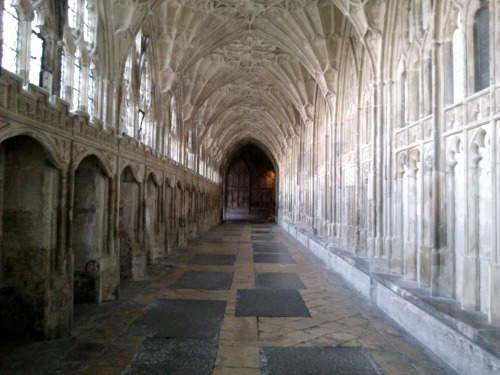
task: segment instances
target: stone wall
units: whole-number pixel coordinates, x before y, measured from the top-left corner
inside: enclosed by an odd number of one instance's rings
[[[500,140],[498,130],[500,126],[500,86],[499,1],[470,1],[461,2],[441,1],[429,8],[429,1],[380,2],[365,13],[375,28],[385,25],[376,32],[359,41],[356,30],[346,23],[339,33],[344,36],[340,42],[335,94],[328,97],[319,95],[313,103],[312,120],[304,125],[279,160],[280,167],[279,216],[283,220],[369,261],[371,272],[392,273],[427,289],[432,296],[459,300],[463,309],[478,311],[491,322],[500,322],[499,270],[500,228]],[[478,33],[485,33],[478,43]],[[489,78],[485,84],[483,74]],[[482,60],[489,57],[489,64]]]
[[[69,335],[71,328],[73,303],[101,302],[118,298],[120,281],[144,279],[148,264],[157,264],[170,252],[219,222],[221,205],[221,190],[218,185],[125,136],[119,136],[103,128],[101,124],[91,123],[85,113],[69,113],[68,104],[32,85],[23,88],[17,76],[3,70],[0,82],[0,230],[1,246],[0,293],[3,301],[0,322],[1,337],[8,339],[14,337],[51,338]]]

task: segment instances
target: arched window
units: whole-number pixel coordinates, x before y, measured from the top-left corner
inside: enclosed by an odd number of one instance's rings
[[[408,35],[409,41],[411,44],[414,40],[415,28],[414,11],[413,7],[415,6],[411,3],[409,4],[410,8],[408,12]]]
[[[79,28],[78,27],[78,0],[68,0],[68,26],[73,29]]]
[[[177,135],[177,116],[176,99],[174,95],[171,100],[171,107],[170,105],[171,116],[170,143],[170,157],[178,162],[179,160],[179,143]]]
[[[19,32],[19,23],[20,21],[17,10],[12,6],[13,0],[4,0],[3,23],[3,36],[2,51],[3,49],[2,67],[10,72],[17,73],[17,67],[19,52],[18,40]],[[10,32],[6,32],[7,29]]]
[[[405,127],[408,123],[408,84],[407,73],[405,70],[401,75],[401,114],[400,119],[401,123],[401,127]]]
[[[145,60],[142,69],[141,82],[140,87],[141,109],[144,113],[144,117],[142,123],[140,124],[141,140],[145,143],[151,146],[153,145],[154,133],[154,123],[151,119],[152,99],[152,94],[151,79],[149,69],[149,64],[147,60]]]
[[[425,30],[429,29],[428,28],[429,10],[430,7],[429,0],[422,0],[422,28]]]
[[[132,88],[132,55],[129,55],[127,59],[124,67],[123,78],[123,88],[122,111],[122,123],[123,121],[122,129],[124,129],[127,135],[131,137],[136,137],[134,125],[133,86]]]
[[[61,97],[70,102],[73,109],[87,110],[91,116],[96,115],[95,97],[98,84],[98,71],[93,65],[89,57],[92,51],[95,31],[95,13],[92,7],[94,0],[67,0],[67,25],[64,30],[64,36],[65,48],[62,55],[61,62],[61,75],[60,79],[61,93]]]
[[[474,35],[474,65],[475,91],[478,92],[490,86],[489,46],[489,13],[488,2],[483,1],[483,5],[476,13],[474,17],[473,33]]]
[[[95,77],[94,72],[95,70],[92,66],[89,70],[88,94],[88,112],[90,116],[94,116],[95,102],[94,103],[95,96]]]
[[[177,132],[177,121],[176,104],[176,100],[174,95],[171,100],[171,133],[175,135]]]
[[[68,53],[63,49],[61,55],[61,64],[60,87],[60,95],[62,99],[69,100],[69,95],[67,87],[71,85],[71,78],[70,71],[71,73],[70,60],[68,57]]]
[[[460,24],[459,24],[453,35],[452,48],[453,60],[452,58],[453,70],[453,102],[457,103],[464,99],[465,93],[464,91],[465,87],[465,46],[464,35],[463,30]]]
[[[35,12],[35,17],[32,23],[31,37],[30,44],[30,55],[29,78],[29,82],[42,87],[41,78],[42,64],[42,60],[44,48],[45,43],[40,31],[39,26],[38,12]]]
[[[94,16],[93,18],[94,13],[88,0],[86,0],[83,5],[83,23],[82,27],[83,31],[83,35],[86,42],[93,44],[94,42],[95,31],[94,22]]]
[[[416,61],[409,72],[408,81],[408,87],[407,91],[408,97],[407,96],[408,110],[408,122],[411,123],[419,119],[420,115],[420,67]]]
[[[78,109],[80,105],[81,97],[82,75],[82,69],[81,54],[79,48],[75,55],[74,61],[73,72],[73,77],[72,108],[74,109]]]

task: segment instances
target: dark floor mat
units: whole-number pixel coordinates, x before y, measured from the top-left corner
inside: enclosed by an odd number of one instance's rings
[[[208,375],[212,374],[216,357],[218,345],[218,340],[194,340],[190,339],[182,340],[175,340],[169,339],[155,338],[153,339],[146,339],[136,352],[133,358],[122,373],[122,375],[149,374]]]
[[[169,288],[182,289],[193,289],[216,290],[229,290],[231,285],[233,274],[232,272],[218,272],[196,271],[184,271],[174,282],[169,285]]]
[[[277,242],[278,240],[277,236],[271,235],[261,235],[255,236],[257,235],[252,235],[251,238],[252,241],[258,241],[273,242]]]
[[[253,244],[253,252],[256,253],[262,253],[277,254],[281,253],[288,254],[289,252],[285,245],[279,244],[269,244],[265,243],[267,244]]]
[[[219,332],[221,327],[226,306],[226,301],[183,300],[177,300],[159,299],[152,304],[126,331],[127,335],[152,337],[173,338],[210,339],[215,337]]]
[[[197,254],[192,258],[191,258],[188,264],[199,265],[213,265],[228,266],[232,266],[236,260],[236,256],[234,255],[207,254],[203,254],[199,253],[201,254]]]
[[[304,285],[296,273],[255,273],[255,284],[257,289],[306,289]]]
[[[264,263],[285,264],[294,264],[296,263],[292,257],[288,254],[254,254],[253,257],[255,263]]]
[[[384,375],[383,371],[379,368],[364,348],[358,347],[265,347],[260,349],[261,357],[261,375],[275,375],[279,374],[296,375],[310,374],[319,375],[355,375],[359,374],[368,375]]]
[[[284,289],[280,290],[260,289],[239,289],[237,292],[237,299],[235,315],[241,317],[249,316],[272,317],[309,317],[311,316],[301,296],[297,290],[290,290]]]

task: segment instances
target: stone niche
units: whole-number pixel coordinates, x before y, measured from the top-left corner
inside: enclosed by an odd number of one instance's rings
[[[23,136],[9,139],[0,145],[0,254],[1,258],[0,281],[0,340],[7,340],[25,338],[41,339],[57,337],[69,333],[72,312],[70,276],[57,260],[59,256],[57,247],[58,233],[58,203],[60,184],[60,171],[49,161],[43,147],[31,137]]]
[[[87,156],[79,165],[75,173],[75,186],[73,216],[74,281],[74,304],[100,302],[104,300],[112,300],[117,298],[119,279],[119,263],[116,256],[112,251],[109,239],[110,235],[110,178],[105,174],[101,164],[96,156]]]

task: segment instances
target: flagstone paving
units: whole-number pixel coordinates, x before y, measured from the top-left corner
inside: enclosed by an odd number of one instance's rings
[[[166,259],[163,265],[148,269],[148,279],[129,283],[120,290],[120,300],[96,306],[78,306],[72,338],[32,343],[14,343],[0,347],[0,374],[187,374],[230,374],[245,375],[290,373],[339,374],[357,373],[397,375],[442,375],[455,373],[423,348],[380,311],[347,285],[340,277],[325,270],[318,261],[273,222],[234,222],[220,225]],[[273,303],[286,310],[287,302],[301,307],[299,313],[281,314],[293,316],[265,316]],[[288,255],[294,263],[266,263],[281,259],[289,262]],[[256,255],[275,255],[256,258],[264,263],[254,261]]]

